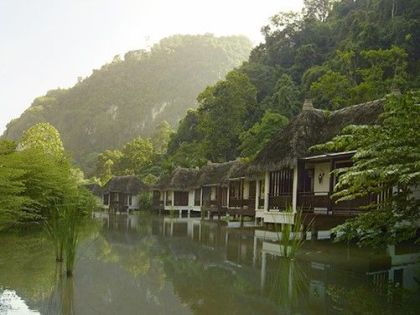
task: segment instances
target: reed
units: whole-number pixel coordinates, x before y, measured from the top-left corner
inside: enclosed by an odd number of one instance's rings
[[[79,237],[84,220],[89,217],[89,213],[93,210],[96,204],[92,196],[86,190],[78,190],[75,192],[69,191],[69,193],[65,199],[56,202],[55,206],[51,208],[48,217],[44,222],[45,229],[53,244],[56,256],[56,261],[61,262],[65,261],[66,267],[66,272],[68,277],[73,274],[76,253]]]
[[[278,225],[275,225],[281,252],[282,257],[293,259],[298,251],[304,243],[306,238],[305,231],[303,224],[304,218],[302,214],[302,210],[298,210],[294,215],[294,219],[293,224],[288,224],[282,223],[280,226],[280,230],[278,230]],[[285,213],[293,214],[293,209],[289,206],[285,211]],[[310,227],[313,223],[313,219],[307,224],[306,229],[310,229]]]
[[[63,244],[64,244],[64,249],[66,269],[66,273],[69,278],[73,273],[77,247],[82,223],[83,216],[80,212],[77,207],[70,205],[64,207],[63,229],[66,233]]]

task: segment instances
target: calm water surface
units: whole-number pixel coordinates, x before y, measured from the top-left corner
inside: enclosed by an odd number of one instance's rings
[[[307,241],[299,251],[297,258],[291,261],[281,257],[279,247],[275,241],[277,234],[259,229],[228,228],[225,224],[216,222],[202,222],[197,219],[177,219],[163,218],[147,215],[113,216],[102,216],[85,231],[79,247],[75,275],[69,279],[62,276],[61,265],[55,263],[51,245],[41,234],[0,236],[0,314],[225,314],[419,314],[420,304],[420,248],[408,245],[377,252],[334,244],[329,241]]]

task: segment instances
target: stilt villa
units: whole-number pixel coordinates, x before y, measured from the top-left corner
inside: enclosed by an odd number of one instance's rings
[[[168,176],[163,176],[153,189],[153,203],[154,209],[168,213],[176,213],[177,216],[182,217],[183,213],[186,212],[188,217],[194,212],[199,213],[201,210],[201,190],[199,182],[199,177],[200,173],[198,169],[177,168]]]
[[[374,124],[383,110],[383,99],[348,107],[331,112],[312,108],[312,102],[306,100],[301,113],[294,118],[285,129],[271,140],[268,144],[257,156],[250,169],[265,173],[264,206],[263,211],[258,213],[257,219],[265,223],[293,223],[296,210],[301,209],[308,214],[307,218],[317,217],[316,224],[328,228],[343,222],[347,218],[362,211],[360,207],[374,201],[374,197],[336,203],[330,198],[338,178],[331,172],[335,169],[351,166],[351,158],[356,151],[331,153],[319,152],[313,153],[309,150],[313,145],[325,143],[340,133],[345,126],[352,125],[365,125]],[[291,212],[285,210],[291,208]]]
[[[310,148],[318,144],[326,143],[339,134],[342,129],[349,125],[368,125],[375,124],[383,110],[384,99],[360,104],[333,111],[314,109],[310,100],[306,100],[301,113],[292,119],[289,124],[266,145],[251,164],[244,164],[237,160],[223,163],[209,163],[200,169],[178,169],[170,176],[162,178],[154,191],[154,203],[155,209],[178,211],[180,217],[183,211],[200,211],[211,217],[215,215],[221,216],[227,214],[234,217],[255,217],[259,223],[280,223],[293,224],[296,212],[300,209],[305,213],[305,220],[309,221],[316,217],[316,229],[328,229],[363,211],[363,206],[376,202],[378,196],[374,196],[336,203],[331,196],[338,179],[333,173],[335,169],[347,167],[352,164],[352,157],[356,151],[340,152],[312,152]]]
[[[203,212],[205,212],[210,217],[216,215],[219,217],[226,214],[228,203],[228,195],[229,175],[233,167],[238,164],[238,161],[229,161],[231,162],[219,163],[209,163],[201,168],[199,182],[201,187],[202,197],[202,203],[201,207]]]
[[[229,193],[228,206],[228,214],[235,217],[239,216],[241,219],[246,216],[255,218],[257,212],[264,207],[264,194],[262,193],[264,188],[264,173],[257,173],[255,174],[249,171],[249,165],[238,162],[232,167],[229,177],[229,185],[228,189]]]
[[[131,175],[126,176],[115,176],[111,178],[103,188],[102,191],[103,208],[108,209],[109,212],[116,213],[129,212],[133,210],[139,210],[140,206],[139,203],[139,199],[138,195],[142,192],[148,192],[149,190],[148,186],[141,181],[137,176]]]

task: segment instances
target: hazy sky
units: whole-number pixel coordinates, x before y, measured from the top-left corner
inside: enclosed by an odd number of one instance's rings
[[[88,76],[92,70],[111,60],[117,54],[123,54],[129,50],[145,48],[163,37],[174,34],[188,34],[211,33],[218,35],[242,34],[248,36],[255,44],[261,41],[260,28],[267,23],[269,17],[280,11],[300,10],[304,0],[121,0],[0,0],[0,135],[11,119],[19,116],[30,104],[35,97],[45,94],[48,90],[59,87],[71,87],[76,81],[78,76]]]

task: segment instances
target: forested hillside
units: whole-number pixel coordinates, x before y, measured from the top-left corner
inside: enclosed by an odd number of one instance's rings
[[[314,107],[328,110],[332,110],[382,97],[396,89],[403,91],[419,87],[420,61],[420,2],[415,0],[400,1],[392,0],[305,0],[305,6],[301,13],[280,13],[272,17],[269,24],[261,28],[266,40],[253,50],[248,61],[227,75],[225,79],[204,90],[198,97],[199,108],[189,112],[181,122],[177,132],[171,139],[164,165],[170,168],[177,166],[199,166],[208,161],[221,162],[241,157],[252,159],[266,142],[301,110],[304,99],[312,99]]]
[[[49,122],[59,130],[66,148],[86,171],[95,163],[97,154],[108,148],[116,148],[138,136],[149,137],[159,123],[166,120],[174,127],[189,109],[196,106],[196,97],[205,87],[223,78],[228,71],[242,63],[249,55],[251,44],[247,38],[239,36],[215,37],[211,35],[193,36],[176,35],[162,40],[148,51],[144,50],[131,51],[125,54],[123,58],[116,56],[112,62],[93,72],[89,77],[82,79],[72,88],[51,90],[44,96],[36,98],[30,107],[23,113],[21,117],[10,122],[3,136],[14,140],[19,139],[24,130],[39,122]]]

